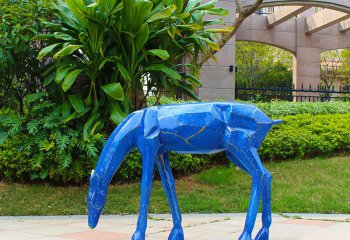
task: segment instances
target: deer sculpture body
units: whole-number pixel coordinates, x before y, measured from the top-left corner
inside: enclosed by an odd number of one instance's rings
[[[246,104],[227,102],[218,102],[216,103],[198,103],[167,105],[147,108],[130,114],[113,132],[105,145],[95,170],[92,171],[90,179],[90,188],[88,196],[88,221],[90,228],[95,228],[106,202],[107,192],[110,182],[123,160],[134,148],[138,148],[142,156],[142,172],[140,210],[136,230],[131,240],[144,240],[147,224],[147,220],[154,170],[156,164],[161,177],[162,185],[164,189],[172,212],[173,228],[169,236],[168,240],[184,240],[184,235],[181,224],[182,220],[175,190],[174,181],[168,157],[168,152],[199,154],[209,154],[224,151],[229,160],[252,176],[252,190],[244,230],[239,240],[250,240],[256,219],[260,200],[262,200],[262,220],[263,226],[256,236],[255,240],[269,240],[269,228],[271,224],[271,175],[262,165],[257,150],[272,126],[280,123],[280,120],[273,121],[260,110],[254,106]]]

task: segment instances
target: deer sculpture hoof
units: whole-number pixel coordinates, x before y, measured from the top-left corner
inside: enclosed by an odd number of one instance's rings
[[[184,236],[183,229],[180,227],[176,228],[173,228],[169,236],[168,240],[184,240]]]
[[[252,240],[251,235],[250,233],[249,235],[249,233],[245,231],[246,232],[243,232],[239,239],[240,240]]]
[[[145,234],[140,232],[141,231],[137,231],[133,234],[132,239],[133,240],[145,240]]]
[[[268,240],[269,238],[269,229],[264,227],[258,232],[258,233],[255,239],[256,240]]]

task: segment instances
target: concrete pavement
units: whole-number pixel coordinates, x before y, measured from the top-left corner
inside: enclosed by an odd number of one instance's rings
[[[87,216],[40,217],[0,217],[0,239],[3,240],[111,240],[130,240],[136,225],[137,219],[137,215],[128,215],[124,216],[103,216],[98,226],[95,230],[90,230],[87,225]],[[298,214],[278,215],[274,214],[270,240],[350,240],[350,215],[330,215]],[[186,240],[229,240],[238,239],[244,224],[245,214],[183,214],[183,223]],[[149,222],[147,232],[147,240],[154,240],[167,239],[172,225],[170,214],[152,215],[149,218]],[[261,226],[260,215],[254,231],[254,236]]]

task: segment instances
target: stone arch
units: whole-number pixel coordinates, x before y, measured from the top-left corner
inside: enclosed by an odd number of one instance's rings
[[[260,15],[254,14],[246,19],[237,31],[235,37],[230,40],[220,52],[216,54],[218,62],[210,62],[202,68],[201,80],[204,86],[199,89],[199,94],[203,99],[212,100],[219,98],[233,99],[235,86],[234,71],[229,70],[235,65],[234,53],[235,45],[235,40],[249,41],[253,41],[267,44],[281,48],[293,53],[294,57],[293,75],[296,88],[300,88],[303,84],[316,89],[320,82],[320,52],[336,48],[346,48],[350,47],[350,20],[348,20],[347,27],[345,31],[341,29],[340,24],[337,20],[331,19],[328,23],[321,22],[320,26],[313,28],[306,24],[307,20],[314,20],[310,15],[318,13],[306,7],[321,7],[328,11],[332,11],[331,9],[350,14],[350,0],[264,0],[261,7],[280,6],[306,6],[304,11],[300,18],[286,17],[284,20],[273,26],[269,26],[268,17]],[[236,0],[219,0],[221,6],[232,10],[230,17],[224,18],[230,25],[235,16]],[[251,6],[257,1],[255,0],[242,0],[243,8]],[[343,21],[343,16],[338,20]]]
[[[340,50],[350,49],[350,45],[349,47],[337,47],[326,49],[322,49],[320,53],[321,53],[321,54],[329,51]]]
[[[276,44],[263,41],[253,40],[240,39],[236,38],[236,41],[243,41],[252,42],[264,44],[276,47],[289,52],[293,54],[295,54],[295,51],[286,47]]]
[[[320,1],[315,0],[311,0],[307,1],[303,0],[264,0],[261,6],[261,7],[278,6],[288,6],[299,5],[306,6],[323,7],[345,12],[350,13],[350,1],[348,0],[318,0]],[[245,7],[249,7],[255,3],[255,0],[247,0],[243,3]]]

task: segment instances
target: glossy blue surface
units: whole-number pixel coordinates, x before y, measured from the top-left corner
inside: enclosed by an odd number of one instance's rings
[[[184,235],[181,223],[181,215],[175,191],[175,184],[167,152],[172,151],[180,153],[207,154],[224,151],[229,160],[252,176],[252,190],[244,230],[239,240],[251,240],[260,200],[262,200],[262,218],[263,226],[256,237],[256,240],[269,240],[269,228],[271,224],[271,175],[262,165],[257,150],[272,126],[280,123],[281,121],[272,121],[260,110],[252,105],[228,102],[194,103],[158,106],[145,109],[130,114],[112,133],[103,150],[95,170],[91,174],[88,198],[88,221],[90,228],[95,228],[106,202],[108,187],[112,178],[125,157],[137,146],[142,156],[142,173],[141,188],[140,211],[136,230],[131,240],[144,240],[147,224],[147,217],[152,186],[154,166],[157,165],[165,192],[171,209],[174,226],[168,239],[173,240],[184,240]]]

